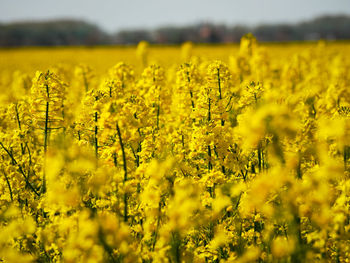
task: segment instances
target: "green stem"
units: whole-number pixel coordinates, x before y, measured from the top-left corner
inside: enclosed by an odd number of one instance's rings
[[[193,99],[193,94],[192,90],[189,90],[190,95],[191,99],[192,110],[193,108],[194,110],[195,105]],[[191,81],[188,70],[186,73],[187,73],[187,81],[189,85]]]
[[[120,146],[122,151],[123,161],[124,176],[124,180],[123,183],[126,184],[124,183],[128,180],[127,173],[127,168],[126,155],[124,146],[121,134],[120,129],[118,124],[116,124],[116,127],[118,135]],[[127,222],[128,218],[128,210],[127,197],[128,199],[127,193],[124,193],[124,221]]]
[[[212,156],[211,152],[211,148],[209,144],[207,147],[208,155],[208,171],[212,170],[211,158]]]
[[[221,84],[220,74],[220,70],[218,67],[217,72],[218,85],[219,91],[219,99],[221,100],[222,99]]]
[[[21,124],[19,116],[18,108],[18,104],[15,105],[16,117],[19,129],[21,130]]]
[[[161,201],[159,202],[158,211],[157,226],[155,231],[154,236],[152,247],[152,251],[154,251],[158,236],[158,233],[160,225],[161,208],[162,206]]]
[[[211,100],[212,99],[208,98],[208,122],[212,121],[211,120]]]
[[[46,156],[48,144],[49,126],[49,101],[46,102],[45,117],[44,136],[44,160],[43,171],[43,175],[42,190],[41,188],[42,193],[45,193],[46,191]],[[49,87],[46,83],[45,87],[46,87],[47,98],[49,99],[50,97]]]
[[[262,168],[262,156],[261,147],[261,143],[259,143],[258,148],[258,163],[259,173],[261,172]]]
[[[181,262],[181,247],[180,249],[181,243],[181,238],[179,233],[178,232],[174,232],[173,231],[172,236],[171,248],[174,259],[174,262],[179,263]]]
[[[16,103],[15,105],[16,117],[18,125],[20,131],[22,130],[21,128],[21,124],[19,116],[18,108],[18,104]],[[25,153],[25,149],[22,142],[21,141],[21,145],[22,155]]]
[[[350,146],[346,146],[345,144],[343,151],[344,165],[345,172],[347,169],[347,163],[350,157]]]
[[[157,130],[159,130],[159,123],[160,109],[160,95],[158,96],[157,111]]]
[[[95,111],[94,118],[95,125],[94,130],[94,140],[95,156],[97,161],[98,157],[98,136],[97,138],[98,134],[98,128],[97,124],[98,118],[98,113],[96,112]]]
[[[110,262],[117,262],[119,261],[115,259],[113,255],[113,249],[107,242],[103,233],[102,227],[100,226],[98,233],[98,237],[99,241],[103,248],[107,253],[110,259]]]
[[[5,179],[9,189],[11,201],[13,202],[13,195],[11,185],[9,180],[7,176],[5,171],[3,171],[3,173],[5,177]]]
[[[29,181],[28,178],[24,172],[23,168],[22,167],[17,161],[14,157],[12,153],[0,142],[0,145],[5,151],[9,156],[11,159],[13,165],[17,165],[18,169],[18,170],[23,176],[25,180],[27,186],[38,196],[40,196],[40,195],[32,185]]]

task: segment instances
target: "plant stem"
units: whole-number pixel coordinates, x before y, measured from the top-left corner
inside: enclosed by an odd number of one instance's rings
[[[22,167],[17,161],[14,157],[12,153],[0,142],[0,146],[4,149],[11,159],[13,165],[17,165],[18,169],[18,170],[23,176],[25,180],[27,186],[38,196],[40,196],[40,195],[36,190],[31,184],[28,179],[28,178],[24,172],[23,168]]]
[[[11,185],[9,180],[7,176],[5,171],[3,171],[5,178],[6,181],[9,189],[11,201],[13,202],[13,195]]]
[[[98,128],[97,124],[98,118],[98,113],[96,112],[95,111],[94,118],[95,125],[94,130],[94,140],[95,156],[97,161],[98,157],[98,140],[97,135],[98,137]]]
[[[46,191],[46,156],[48,144],[49,125],[49,109],[50,107],[49,102],[50,96],[49,87],[46,83],[46,86],[45,84],[48,101],[46,103],[45,113],[45,117],[44,136],[44,160],[43,171],[43,175],[42,190],[41,188],[42,193],[45,193]]]
[[[219,99],[221,100],[222,99],[221,84],[220,74],[220,70],[218,67],[217,72],[217,78],[218,82],[219,94]]]
[[[127,168],[126,155],[124,146],[121,134],[120,129],[118,124],[116,124],[117,134],[118,132],[119,141],[122,152],[123,160],[124,178],[123,185],[128,180],[127,173]],[[124,193],[124,221],[127,222],[128,216],[127,198],[127,193]]]

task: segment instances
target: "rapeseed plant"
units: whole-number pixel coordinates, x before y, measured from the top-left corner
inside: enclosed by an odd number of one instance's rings
[[[37,68],[12,68],[4,62],[0,63],[0,174],[0,260],[7,262],[313,262],[347,262],[350,257],[350,179],[350,94],[349,59],[345,55],[349,50],[348,44],[337,43],[297,44],[286,47],[278,45],[260,45],[252,34],[243,37],[239,47],[201,47],[188,42],[177,49],[154,47],[145,42],[117,54],[126,60],[113,65],[110,53],[104,53],[103,66],[93,58],[73,56],[67,50],[59,51],[71,57],[70,63],[51,65],[49,70],[33,74]],[[216,51],[214,59],[209,57],[211,49]],[[33,50],[25,54],[30,59]]]

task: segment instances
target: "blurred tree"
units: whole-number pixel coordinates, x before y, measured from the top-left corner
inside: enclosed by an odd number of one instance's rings
[[[152,43],[164,43],[177,44],[189,41],[196,43],[215,43],[238,42],[244,34],[251,32],[256,36],[259,41],[293,41],[327,39],[350,39],[350,16],[342,15],[336,16],[324,16],[316,18],[312,20],[295,24],[264,24],[254,27],[250,27],[242,25],[231,26],[221,25],[217,25],[210,23],[203,23],[187,26],[179,27],[169,26],[163,27],[153,30],[145,30],[141,29],[133,30],[124,30],[111,35],[104,32],[95,25],[83,21],[73,20],[59,20],[44,22],[26,22],[7,24],[0,24],[0,46],[48,46],[71,45],[91,45],[114,44],[136,44],[143,40]]]

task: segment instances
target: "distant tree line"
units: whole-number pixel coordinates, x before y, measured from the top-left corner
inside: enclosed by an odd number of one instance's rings
[[[73,20],[52,20],[54,21],[34,22],[22,22],[7,24],[0,24],[0,46],[50,46],[73,45],[87,45],[110,44],[110,36],[94,25],[83,21]]]
[[[201,23],[194,25],[179,27],[161,27],[154,30],[123,30],[113,34],[108,34],[95,25],[83,21],[69,20],[59,20],[43,22],[26,22],[7,24],[0,24],[0,46],[49,46],[72,45],[100,45],[123,44],[135,44],[142,40],[152,43],[179,44],[187,41],[191,41],[197,43],[221,43],[238,42],[243,35],[249,32],[253,33],[259,41],[295,41],[324,39],[333,40],[339,40],[350,39],[350,16],[342,15],[336,16],[324,16],[316,18],[312,20],[294,24],[265,24],[253,27],[241,25],[231,26],[208,23]]]

